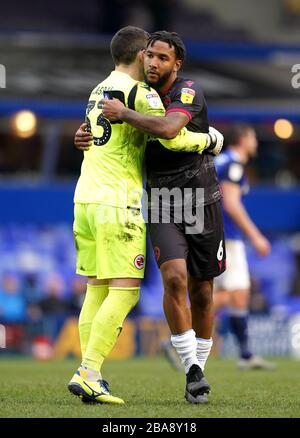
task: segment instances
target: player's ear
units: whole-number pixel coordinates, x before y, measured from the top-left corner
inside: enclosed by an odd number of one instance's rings
[[[174,70],[175,72],[179,71],[182,66],[182,61],[178,59],[178,61],[177,59],[174,66]]]
[[[145,49],[141,49],[138,53],[138,57],[141,62],[144,62]]]

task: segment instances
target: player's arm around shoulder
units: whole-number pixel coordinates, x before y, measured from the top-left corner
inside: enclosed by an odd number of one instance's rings
[[[171,140],[168,144],[168,148],[175,150],[180,148],[179,143],[186,134],[186,130],[182,132],[175,142],[173,141],[176,137],[189,121],[189,118],[184,113],[177,112],[166,114],[161,100],[157,92],[152,88],[146,84],[141,83],[138,87],[139,95],[138,103],[140,104],[140,109],[136,109],[140,112],[146,115],[144,116],[150,116],[148,119],[152,126],[150,134],[161,139]],[[155,119],[151,117],[151,116],[160,117]],[[192,146],[195,146],[194,141]],[[164,113],[161,113],[162,109]]]
[[[118,119],[130,124],[130,125],[147,133],[154,137],[165,138],[169,139],[175,137],[180,129],[187,123],[187,120],[183,120],[182,115],[173,114],[165,118],[165,111],[161,100],[157,92],[146,84],[142,83],[138,83],[135,98],[134,106],[135,110],[129,108],[125,106],[120,102],[115,99],[101,102],[103,106],[103,115],[110,120],[114,121]]]
[[[121,120],[138,129],[154,136],[164,135],[164,131],[166,128],[164,121],[163,123],[165,112],[163,105],[157,92],[144,83],[138,82],[135,87],[134,97],[131,98],[131,108],[125,105],[117,99],[107,100],[102,100],[101,103],[104,117],[112,121]]]
[[[215,130],[211,133],[211,127],[209,133],[195,133],[188,131],[184,128],[189,121],[189,117],[183,112],[175,111],[165,115],[165,111],[161,100],[157,92],[146,84],[141,82],[136,84],[136,92],[134,100],[134,106],[135,110],[130,109],[116,99],[104,101],[101,102],[103,106],[103,115],[111,121],[121,120],[161,140],[162,145],[169,149],[174,151],[197,152],[201,153],[205,149],[209,148],[212,153],[216,155],[222,148],[223,142],[223,138],[222,134]]]

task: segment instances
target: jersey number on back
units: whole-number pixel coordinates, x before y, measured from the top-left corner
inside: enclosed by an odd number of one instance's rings
[[[97,118],[97,126],[101,126],[103,130],[103,133],[101,137],[97,137],[93,136],[93,142],[95,146],[101,146],[107,143],[109,140],[111,136],[111,127],[110,122],[106,119],[104,117],[101,113]],[[93,108],[94,108],[96,101],[89,101],[87,107],[86,112],[86,116],[85,121],[87,125],[87,130],[88,132],[92,132],[90,119],[89,119],[88,115]]]
[[[101,137],[93,136],[93,142],[95,146],[102,146],[106,144],[109,140],[111,136],[112,132],[111,123],[124,123],[121,121],[111,122],[102,115],[104,114],[100,114],[97,118],[97,126],[101,126],[103,130]],[[114,90],[106,91],[104,97],[109,99],[116,98],[123,102],[125,105],[125,97],[123,91]],[[87,124],[87,131],[92,132],[91,127],[91,123],[88,115],[95,106],[96,102],[95,100],[89,100],[86,111],[86,118],[85,120]],[[101,109],[101,105],[99,101],[96,108]]]

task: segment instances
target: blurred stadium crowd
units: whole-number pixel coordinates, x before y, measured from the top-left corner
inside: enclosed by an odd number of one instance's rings
[[[257,132],[259,143],[258,155],[249,168],[249,178],[255,189],[249,204],[251,216],[270,238],[273,246],[271,255],[262,260],[248,247],[248,253],[252,284],[250,309],[254,320],[287,322],[300,311],[300,129],[300,91],[291,86],[291,67],[299,61],[300,1],[276,0],[262,2],[229,0],[223,9],[218,1],[149,0],[142,2],[124,0],[90,1],[83,6],[79,1],[53,2],[25,0],[22,4],[22,15],[15,12],[22,2],[14,1],[1,5],[0,62],[6,70],[6,88],[0,88],[0,195],[5,204],[0,212],[0,321],[7,329],[7,351],[32,353],[32,342],[42,336],[54,342],[66,320],[79,314],[85,289],[85,279],[75,276],[75,252],[72,233],[72,191],[79,173],[82,156],[73,146],[74,133],[84,117],[86,101],[91,90],[112,68],[108,47],[109,36],[125,24],[139,25],[150,31],[164,28],[177,31],[185,40],[189,53],[184,75],[201,80],[208,104],[210,122],[226,135],[227,128],[237,120],[252,123]],[[142,287],[141,300],[131,317],[163,318],[161,299],[162,287],[158,271],[149,246],[146,277]],[[266,326],[252,324],[252,329],[258,335],[265,333]],[[268,353],[290,354],[289,348],[275,348]],[[265,339],[274,341],[279,332],[284,333],[283,326],[277,326],[278,330]],[[223,314],[224,334],[226,330],[226,313]],[[233,351],[228,343],[227,353]]]
[[[75,251],[71,226],[64,224],[52,226],[21,225],[10,225],[0,228],[0,323],[6,326],[6,352],[20,352],[32,355],[32,346],[42,339],[50,345],[54,344],[67,320],[73,317],[78,317],[83,300],[86,286],[85,278],[74,275]],[[273,249],[271,255],[265,259],[258,259],[255,251],[248,247],[248,257],[250,266],[252,286],[250,308],[253,321],[263,321],[268,318],[274,321],[282,338],[288,319],[300,313],[299,262],[294,250],[299,241],[295,238],[278,237],[272,240]],[[157,267],[149,244],[148,259],[145,279],[143,283],[140,302],[130,315],[135,322],[140,318],[149,318],[155,320],[163,319],[162,298],[163,288]],[[257,344],[259,336],[264,335],[266,350],[279,334],[275,332],[266,336],[265,331],[258,331],[255,344],[257,349],[261,349],[262,345]],[[220,331],[224,336],[227,332],[228,314],[224,310],[221,315],[222,327]],[[287,341],[278,348],[276,347],[269,353],[286,354],[290,352]],[[225,355],[235,351],[230,338],[225,347]]]

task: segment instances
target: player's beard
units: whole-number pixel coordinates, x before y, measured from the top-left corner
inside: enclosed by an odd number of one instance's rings
[[[156,90],[158,90],[165,85],[168,80],[172,74],[173,70],[171,70],[157,77],[159,78],[155,81],[148,80],[147,75],[145,77],[145,82],[150,86]]]

